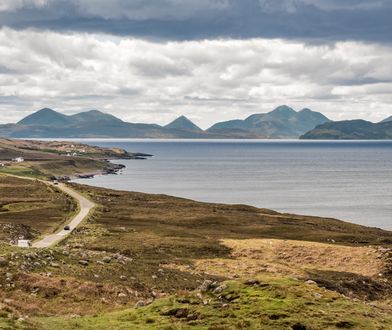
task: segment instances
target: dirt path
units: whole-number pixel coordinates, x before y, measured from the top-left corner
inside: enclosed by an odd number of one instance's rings
[[[79,211],[67,225],[69,226],[70,230],[65,230],[63,229],[56,233],[44,236],[42,239],[33,243],[33,248],[47,248],[52,246],[58,242],[62,240],[72,232],[86,217],[89,213],[95,206],[95,204],[77,192],[70,188],[62,184],[55,186],[60,189],[65,193],[69,195],[78,201],[80,209]]]

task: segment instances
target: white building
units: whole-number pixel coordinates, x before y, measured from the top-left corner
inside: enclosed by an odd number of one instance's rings
[[[17,243],[17,246],[20,247],[27,248],[31,247],[31,243],[30,240],[20,239],[19,239]]]
[[[19,163],[24,162],[24,158],[22,157],[16,157],[18,158],[14,158],[13,161]]]

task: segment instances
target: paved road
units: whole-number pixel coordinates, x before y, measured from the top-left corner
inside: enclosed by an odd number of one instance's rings
[[[78,213],[74,217],[71,222],[67,223],[71,230],[63,230],[63,229],[58,232],[54,234],[48,235],[38,241],[34,242],[32,246],[35,248],[47,248],[52,246],[58,242],[62,240],[72,232],[86,217],[89,213],[92,208],[95,207],[95,204],[80,194],[66,186],[62,184],[58,184],[57,187],[67,194],[76,199],[79,203],[80,209]]]

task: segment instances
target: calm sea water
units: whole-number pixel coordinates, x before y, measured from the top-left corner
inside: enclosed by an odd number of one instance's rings
[[[370,226],[392,229],[392,141],[339,141],[335,142],[319,141],[240,141],[138,140],[83,140],[83,142],[102,146],[114,146],[123,148],[129,151],[151,153],[154,157],[145,161],[127,160],[119,162],[128,166],[120,175],[100,176],[88,181],[82,180],[78,182],[109,188],[152,193],[161,193],[209,202],[242,203],[284,212],[331,217]]]

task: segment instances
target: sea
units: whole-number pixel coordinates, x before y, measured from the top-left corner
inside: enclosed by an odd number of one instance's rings
[[[392,230],[392,141],[324,141],[280,140],[173,140],[129,139],[113,140],[85,139],[76,141],[106,147],[119,147],[131,152],[138,152],[152,154],[151,158],[144,160],[118,160],[114,162],[125,164],[126,168],[117,175],[96,176],[92,179],[75,181],[85,184],[114,189],[171,195],[200,201],[250,205],[282,212],[336,218],[363,225]]]

